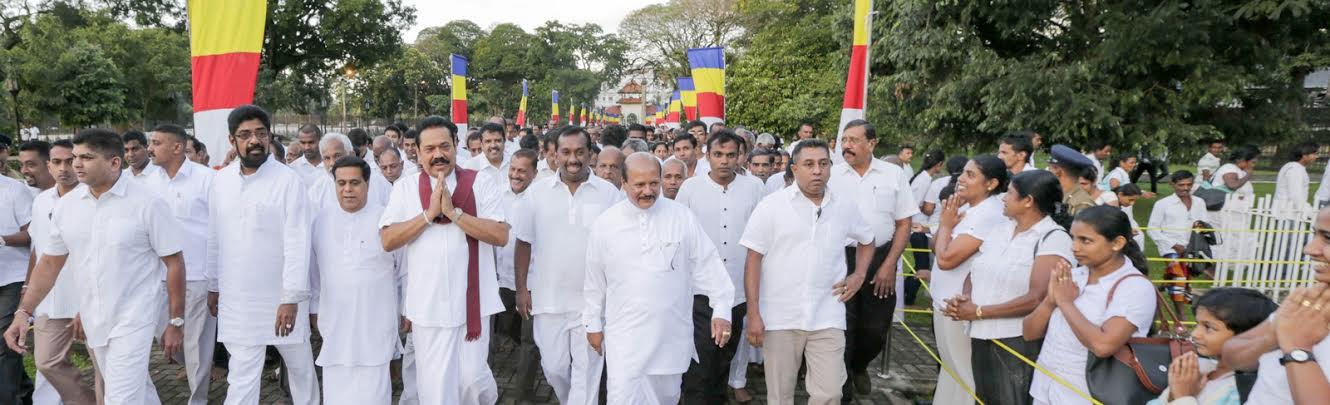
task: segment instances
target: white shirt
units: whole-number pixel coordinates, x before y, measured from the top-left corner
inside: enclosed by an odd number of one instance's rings
[[[319,281],[318,297],[319,331],[324,340],[317,361],[318,366],[354,366],[361,367],[387,365],[402,344],[398,334],[397,276],[394,263],[396,255],[384,251],[377,225],[384,207],[372,201],[356,213],[347,213],[338,204],[324,208],[313,222],[312,245],[315,271]]]
[[[320,175],[328,173],[326,169],[322,168],[322,163],[317,164],[312,164],[302,155],[293,162],[289,164],[290,168],[294,169],[301,178],[306,187],[313,186],[317,180],[321,179]]]
[[[1251,391],[1246,405],[1284,405],[1293,403],[1287,373],[1284,366],[1279,364],[1279,360],[1283,355],[1280,350],[1273,350],[1260,356],[1258,364],[1257,379]],[[1330,359],[1330,337],[1315,344],[1310,350],[1318,361],[1314,362],[1320,369],[1324,375],[1330,376],[1330,362],[1322,359]],[[1274,322],[1276,314],[1271,314],[1266,322]]]
[[[1050,256],[1061,257],[1074,266],[1076,262],[1071,249],[1071,237],[1050,217],[1046,216],[1022,233],[1016,233],[1017,222],[1008,220],[987,231],[970,274],[972,286],[971,297],[973,303],[982,306],[1002,304],[1027,294],[1033,266],[1037,256]],[[979,339],[997,339],[1022,336],[1023,317],[988,319],[970,321],[969,337]]]
[[[1152,228],[1146,232],[1154,242],[1160,255],[1175,253],[1172,246],[1177,245],[1187,246],[1190,240],[1190,231],[1195,221],[1209,221],[1205,201],[1192,196],[1190,210],[1175,193],[1157,201],[1152,209],[1147,227]]]
[[[166,170],[160,169],[144,180],[167,204],[171,212],[181,226],[180,235],[183,239],[180,241],[184,258],[187,281],[198,281],[207,280],[205,269],[209,266],[208,260],[209,196],[215,172],[207,167],[186,159],[173,179],[169,176]]]
[[[122,170],[122,175],[123,175],[132,180],[142,183],[151,181],[151,179],[155,178],[163,169],[150,161],[149,164],[137,175],[133,174],[132,168],[126,168]]]
[[[405,153],[399,150],[399,156],[402,156],[401,162],[402,166],[402,170],[399,179],[400,181],[401,176],[406,176],[419,173],[420,169],[418,165],[405,158]]]
[[[1318,185],[1318,189],[1314,197],[1317,202],[1321,202],[1330,201],[1330,167],[1327,167]]]
[[[493,248],[496,252],[498,282],[501,288],[516,291],[515,280],[515,264],[516,232],[510,231],[507,246]],[[504,183],[505,188],[500,203],[500,208],[504,213],[504,217],[508,219],[511,226],[517,227],[511,223],[518,218],[517,214],[519,205],[526,195],[525,189],[522,194],[515,194],[508,184]]]
[[[465,234],[457,224],[430,224],[421,234],[404,246],[407,283],[402,314],[414,323],[428,327],[452,328],[466,326],[466,299],[469,252]],[[395,183],[386,209],[379,222],[380,228],[410,220],[420,221],[425,209],[420,202],[420,183],[408,180]],[[479,269],[480,316],[485,317],[502,311],[492,254],[481,254],[478,261]],[[503,222],[504,218],[498,209],[501,192],[484,173],[477,173],[473,185],[477,217]],[[457,181],[455,173],[450,173],[444,182],[450,191],[456,193]],[[431,187],[438,185],[438,179],[430,178]]]
[[[547,159],[541,159],[537,164],[537,173],[534,180],[542,180],[547,177],[552,176],[557,174],[556,170],[550,167],[550,165]],[[583,170],[589,170],[588,168]]]
[[[11,235],[19,232],[22,226],[30,224],[34,195],[28,186],[17,180],[8,177],[0,176],[0,235]],[[2,246],[0,250],[0,285],[26,281],[29,256],[29,247]]]
[[[775,173],[768,177],[765,183],[766,193],[771,194],[786,188],[786,185],[784,177],[784,171]]]
[[[582,311],[585,304],[582,285],[585,281],[587,243],[592,230],[591,226],[596,217],[625,196],[608,181],[592,176],[578,186],[575,193],[570,194],[568,186],[556,176],[535,181],[526,191],[527,195],[518,206],[513,221],[516,238],[531,244],[531,262],[528,272],[527,286],[532,295],[532,314],[555,314]]]
[[[1310,184],[1310,179],[1305,166],[1297,162],[1288,162],[1282,167],[1277,176],[1275,194],[1275,199],[1290,202],[1296,203],[1300,206],[1305,205],[1308,201],[1308,196]]]
[[[848,164],[834,165],[831,169],[831,175],[826,187],[838,196],[855,202],[859,210],[860,221],[868,222],[873,232],[875,246],[883,246],[895,236],[895,221],[908,218],[919,212],[917,204],[910,190],[910,186],[903,170],[898,166],[875,159],[870,159],[870,166],[862,176]]]
[[[1096,175],[1096,184],[1102,183],[1105,174],[1102,164],[1099,160],[1094,153],[1091,153],[1083,155],[1092,162],[1092,167],[1095,171]]]
[[[967,205],[962,207],[964,216],[951,232],[951,236],[953,241],[964,235],[968,235],[982,242],[987,232],[1009,220],[1003,214],[1004,203],[999,196],[993,196],[972,207]],[[945,309],[945,299],[949,299],[963,293],[963,286],[965,278],[970,274],[980,252],[976,253],[952,270],[940,270],[935,260],[931,274],[931,295],[936,311]],[[935,209],[940,211],[941,207]]]
[[[921,208],[928,194],[929,189],[932,183],[932,175],[925,171],[916,175],[910,183],[911,193],[915,201],[915,206]],[[911,218],[912,223],[926,225],[929,216],[917,211]]]
[[[242,175],[240,162],[234,162],[215,173],[209,206],[208,277],[211,291],[220,291],[218,322],[219,341],[228,343],[273,345],[305,342],[309,332],[307,299],[311,292],[309,277],[310,227],[313,214],[309,206],[305,186],[295,171],[269,157],[252,175]],[[287,303],[299,303],[294,330],[288,336],[280,337],[275,334],[273,323],[278,305]]]
[[[1206,170],[1210,171],[1212,177],[1221,164],[1221,159],[1207,152],[1197,163],[1197,171],[1196,176],[1202,176]],[[1214,179],[1202,179],[1211,181],[1213,183]]]
[[[745,247],[763,255],[760,276],[760,311],[766,330],[799,330],[812,331],[830,328],[846,329],[845,307],[832,292],[832,285],[846,278],[845,241],[851,239],[861,244],[870,244],[873,239],[871,227],[861,218],[856,204],[830,190],[824,195],[820,209],[796,187],[788,187],[764,198],[758,205],[749,220],[741,241]]]
[[[1157,302],[1154,287],[1147,278],[1134,277],[1121,283],[1114,293],[1113,301],[1108,303],[1108,294],[1118,280],[1133,273],[1140,274],[1131,264],[1130,260],[1124,260],[1124,266],[1108,275],[1102,277],[1094,284],[1088,284],[1089,270],[1083,266],[1072,270],[1073,279],[1081,291],[1074,304],[1087,320],[1098,327],[1111,318],[1122,318],[1137,326],[1131,337],[1145,337],[1149,331],[1150,324],[1154,316]],[[1042,348],[1036,363],[1064,379],[1082,392],[1088,392],[1085,374],[1089,352],[1076,336],[1060,310],[1054,310],[1048,324]],[[1042,373],[1035,373],[1029,392],[1038,403],[1055,403],[1055,399],[1080,398]]]
[[[587,332],[605,332],[607,366],[612,376],[625,376],[683,374],[697,357],[693,337],[693,294],[708,296],[713,319],[730,320],[734,289],[714,245],[687,207],[668,199],[658,198],[650,208],[642,210],[629,200],[619,201],[593,222],[594,232],[586,244],[585,305],[581,315]]]
[[[935,230],[940,221],[940,216],[942,209],[942,202],[940,197],[941,191],[951,182],[951,176],[947,175],[934,180],[930,184],[927,192],[923,199],[923,203],[932,203],[934,206],[932,214],[928,216],[926,223],[930,228],[930,230]]]
[[[765,187],[757,179],[746,176],[738,176],[727,186],[721,186],[709,176],[695,176],[684,181],[674,200],[690,210],[715,246],[736,290],[734,297],[734,305],[746,302],[746,296],[742,288],[748,249],[740,244],[740,238],[753,211],[766,194]]]
[[[1113,187],[1111,181],[1116,179],[1118,182],[1118,186],[1120,186],[1131,183],[1129,173],[1121,167],[1116,167],[1107,176],[1103,178],[1102,183],[1106,186],[1106,190],[1110,191]]]
[[[329,207],[340,207],[336,187],[336,181],[334,175],[326,170],[319,169],[322,174],[307,184],[309,186],[307,195],[313,212],[320,212]],[[369,178],[368,199],[371,203],[382,206],[386,206],[393,186],[381,173],[371,171]],[[416,176],[406,177],[399,177],[399,181],[418,181],[418,172]]]
[[[494,166],[484,154],[468,160],[462,163],[461,167],[471,170],[486,172],[492,177],[496,179],[506,179],[509,165],[510,165],[510,157],[506,154],[498,167]]]
[[[122,175],[113,186],[98,198],[93,197],[87,185],[81,185],[60,198],[51,216],[51,228],[41,254],[52,256],[68,255],[66,268],[77,268],[75,285],[79,288],[78,312],[90,347],[106,346],[109,339],[132,334],[145,327],[154,327],[160,320],[164,305],[161,282],[165,268],[161,258],[181,252],[178,222],[171,216],[159,215],[168,209],[166,203],[148,188]],[[271,317],[267,322],[270,331],[273,322]]]
[[[78,304],[80,300],[80,289],[76,284],[81,277],[76,273],[77,269],[71,266],[67,262],[50,291],[44,299],[33,312],[33,317],[39,317],[45,315],[52,319],[72,319],[78,312]],[[28,229],[31,237],[32,251],[36,254],[40,255],[50,234],[52,214],[59,199],[56,186],[42,192],[34,199],[32,209],[32,220]]]
[[[1236,175],[1239,180],[1250,175],[1250,174],[1231,163],[1222,165],[1214,174],[1214,179],[1212,183],[1217,186],[1225,184],[1223,178],[1227,174],[1232,173]],[[1248,197],[1254,197],[1254,189],[1251,181],[1248,181],[1236,190],[1231,190],[1236,194]]]

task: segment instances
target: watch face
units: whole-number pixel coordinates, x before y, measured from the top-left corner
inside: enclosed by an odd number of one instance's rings
[[[1310,358],[1310,354],[1308,352],[1301,350],[1297,350],[1289,353],[1290,358],[1298,362],[1305,362]]]

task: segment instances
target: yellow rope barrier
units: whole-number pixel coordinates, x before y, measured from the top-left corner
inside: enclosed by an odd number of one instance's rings
[[[1233,233],[1281,233],[1304,234],[1310,234],[1314,232],[1308,230],[1275,229],[1271,230],[1243,229],[1226,229],[1204,228],[1175,228],[1153,227],[1138,227],[1137,230],[1145,231],[1152,230],[1175,231],[1195,231],[1210,232]]]
[[[1280,260],[1255,260],[1233,259],[1202,259],[1180,258],[1174,258],[1154,257],[1145,259],[1152,262],[1172,262],[1195,263],[1224,263],[1247,264],[1262,264],[1285,265],[1308,265],[1312,263],[1308,261]],[[932,249],[905,248],[905,252],[916,253],[931,253]]]
[[[1081,391],[1065,380],[1050,371],[1049,371],[1003,343],[999,340],[993,339],[991,342],[1002,348],[1019,359],[1052,379],[1059,384],[1096,405],[1104,405],[1102,402],[1098,401],[1088,394]]]
[[[947,366],[933,350],[905,323],[904,319],[898,321],[904,328],[927,353],[938,363],[940,367],[954,379],[978,404],[983,405],[984,403],[974,392],[951,368]]]

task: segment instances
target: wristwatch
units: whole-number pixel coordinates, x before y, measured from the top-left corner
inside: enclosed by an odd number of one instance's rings
[[[462,209],[461,208],[457,208],[455,207],[452,213],[452,218],[450,218],[450,221],[456,222],[463,214],[464,213]]]
[[[1310,352],[1302,349],[1296,349],[1286,354],[1281,358],[1279,360],[1279,364],[1282,366],[1288,363],[1300,363],[1315,362],[1316,360],[1315,356]]]
[[[177,327],[181,327],[185,324],[185,320],[184,319],[180,317],[175,317],[177,318],[172,318],[168,321],[169,325]]]

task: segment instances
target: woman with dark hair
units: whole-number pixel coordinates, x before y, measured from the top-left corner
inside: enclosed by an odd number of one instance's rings
[[[1255,200],[1254,188],[1251,182],[1254,178],[1254,171],[1260,152],[1255,145],[1244,145],[1233,149],[1228,157],[1228,162],[1217,169],[1213,175],[1212,185],[1216,188],[1231,194],[1227,198],[1220,212],[1209,216],[1209,222],[1215,229],[1248,228],[1246,211],[1252,206]],[[1254,232],[1218,232],[1219,238],[1226,242],[1220,245],[1213,251],[1217,259],[1247,259],[1255,255],[1256,241]]]
[[[944,168],[945,154],[938,149],[925,154],[919,171],[914,174],[910,180],[910,185],[916,204],[920,209],[920,213],[916,214],[911,217],[912,224],[909,242],[911,248],[923,250],[927,250],[931,242],[929,231],[931,226],[928,220],[936,209],[936,198],[932,204],[927,203],[928,192],[934,182],[933,177]],[[907,276],[904,280],[904,290],[903,305],[914,305],[920,285],[919,279],[914,276]],[[931,261],[930,253],[923,251],[913,252],[915,270],[922,268],[929,268]]]
[[[973,386],[974,380],[971,359],[969,336],[967,332],[968,322],[955,320],[945,315],[947,300],[961,294],[964,286],[983,241],[983,234],[1007,219],[1002,215],[1003,203],[998,196],[1006,190],[1009,174],[1003,160],[991,155],[974,157],[955,180],[955,192],[943,205],[934,247],[937,257],[930,287],[934,309],[934,332],[942,362],[951,366],[959,382],[944,371],[940,373],[933,401],[940,404],[971,404],[974,400],[961,386]]]
[[[1022,318],[1036,308],[1045,298],[1049,276],[1054,268],[1075,263],[1072,253],[1070,237],[1055,219],[1063,197],[1058,178],[1048,171],[1028,171],[1015,175],[1003,199],[1005,220],[986,232],[976,262],[964,287],[964,294],[948,300],[946,315],[956,321],[970,321],[971,369],[986,371],[974,375],[976,394],[982,402],[997,404],[1031,404],[1030,387],[1033,368],[1023,363],[1010,361],[1007,353],[993,342],[1000,342],[1029,358],[1037,357],[1041,341],[1025,341],[1022,332]]]
[[[1067,264],[1059,264],[1050,275],[1047,295],[1037,308],[1023,320],[1023,336],[1028,341],[1044,339],[1038,358],[1038,364],[1066,381],[1082,393],[1089,393],[1086,373],[1088,355],[1092,354],[1099,358],[1111,357],[1132,337],[1144,337],[1148,334],[1157,304],[1156,293],[1152,284],[1144,274],[1148,269],[1142,249],[1132,240],[1132,228],[1127,215],[1115,207],[1096,206],[1078,212],[1071,229],[1072,251],[1080,267],[1073,269]],[[1034,404],[1078,405],[1091,403],[1074,391],[1061,385],[1043,373],[1035,373],[1029,390]]]

